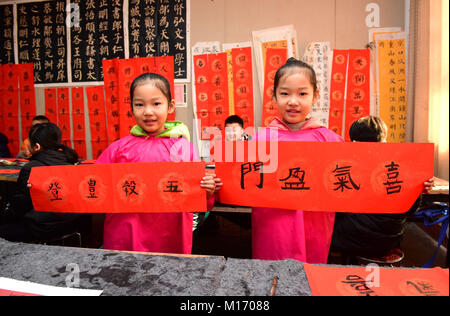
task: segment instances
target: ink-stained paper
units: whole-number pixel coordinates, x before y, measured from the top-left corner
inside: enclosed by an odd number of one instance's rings
[[[433,177],[434,148],[432,144],[347,143],[297,142],[261,142],[249,141],[234,143],[235,149],[225,148],[233,142],[215,143],[215,169],[217,177],[221,178],[224,184],[219,193],[219,199],[222,203],[247,206],[297,210],[361,213],[406,213],[423,191],[423,183]]]
[[[332,58],[333,51],[332,50],[329,42],[312,42],[307,47],[304,54],[303,59],[305,62],[312,66],[316,73],[317,85],[319,92],[319,100],[312,106],[311,113],[312,116],[320,121],[323,126],[328,127],[329,123],[330,95],[330,82]]]
[[[377,80],[379,96],[379,114],[381,118],[386,124],[388,128],[388,133],[387,142],[404,142],[406,135],[407,113],[407,68],[406,33],[398,33],[383,35],[375,35],[376,41],[377,67]]]
[[[370,115],[370,49],[363,49],[359,50],[349,49],[348,62],[347,90],[344,131],[345,139],[346,141],[350,141],[349,130],[353,123],[360,118]]]
[[[410,269],[373,267],[342,267],[319,265],[305,264],[304,267],[311,291],[313,296],[449,296],[449,271],[438,267],[430,269]]]
[[[274,90],[274,81],[275,75],[278,69],[286,63],[287,58],[288,54],[287,49],[281,48],[282,49],[274,48],[268,48],[266,51],[266,62],[265,67],[264,82],[262,115],[262,126],[265,127],[271,123],[275,117],[281,117],[278,111],[277,103],[273,100]]]
[[[206,191],[200,187],[200,182],[205,173],[205,162],[155,162],[153,163],[103,164],[68,166],[58,166],[33,168],[29,181],[33,185],[30,190],[35,211],[78,213],[111,213],[196,212],[206,212]]]
[[[330,82],[330,98],[329,121],[329,129],[333,131],[339,135],[343,136],[343,131],[346,88],[347,76],[348,54],[349,56],[348,50],[333,50],[332,72]]]

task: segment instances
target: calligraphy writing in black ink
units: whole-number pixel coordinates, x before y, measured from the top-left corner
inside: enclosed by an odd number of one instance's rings
[[[349,166],[339,167],[337,164],[335,170],[331,171],[336,174],[334,175],[338,181],[333,183],[336,187],[335,186],[334,191],[341,190],[342,193],[345,189],[350,190],[354,189],[359,191],[360,187],[353,180],[350,172],[351,166]]]
[[[385,168],[387,168],[387,181],[383,183],[386,186],[386,190],[388,195],[398,193],[400,193],[402,187],[401,184],[403,181],[398,180],[399,174],[399,165],[393,162],[392,161],[389,165],[385,165]]]
[[[357,291],[358,294],[368,296],[376,296],[375,292],[371,289],[370,282],[357,275],[348,275],[344,281],[340,281],[344,284],[347,284],[356,291]]]
[[[50,183],[48,191],[51,192],[52,196],[53,197],[49,200],[52,201],[61,200],[63,199],[59,196],[61,188],[59,182],[55,182],[57,181]]]
[[[163,190],[163,192],[177,193],[182,192],[184,192],[180,189],[179,188],[178,181],[168,181],[167,183],[166,190]]]
[[[96,187],[97,181],[95,179],[91,179],[88,181],[89,191],[89,195],[86,197],[90,199],[95,199],[99,197],[96,194]]]
[[[136,186],[137,186],[135,181],[133,180],[129,181],[125,181],[125,182],[122,187],[126,196],[127,197],[128,197],[134,194],[135,195],[139,195],[137,191],[136,193]]]
[[[427,296],[435,296],[439,294],[440,292],[434,289],[433,286],[428,283],[424,281],[412,282],[413,281],[408,281],[405,283],[409,286],[412,286],[418,293],[419,294]]]
[[[256,186],[261,189],[263,188],[263,163],[261,162],[257,162],[255,163],[245,163],[241,165],[241,188],[245,190],[244,177],[245,175],[253,171],[254,172],[259,172],[260,174],[260,183]]]
[[[297,168],[293,168],[289,169],[289,174],[286,178],[278,180],[280,181],[284,181],[284,186],[281,187],[281,189],[286,190],[308,190],[311,188],[305,186],[304,177],[305,179],[305,171],[298,167]]]

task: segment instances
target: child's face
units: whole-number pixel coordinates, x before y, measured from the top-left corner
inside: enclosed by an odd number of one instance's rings
[[[313,104],[317,101],[319,95],[318,91],[314,92],[314,89],[308,77],[302,72],[297,72],[281,78],[274,96],[274,101],[277,103],[279,112],[282,117],[284,122],[295,128],[295,124],[303,123],[310,112]]]
[[[149,82],[137,86],[135,88],[132,102],[133,113],[136,121],[139,126],[144,129],[147,133],[156,135],[164,131],[164,127],[168,114],[174,112],[174,101],[170,102],[160,89],[156,87],[153,83]]]
[[[225,132],[226,140],[231,141],[241,140],[240,139],[243,133],[243,130],[240,124],[238,123],[230,123],[225,126]]]

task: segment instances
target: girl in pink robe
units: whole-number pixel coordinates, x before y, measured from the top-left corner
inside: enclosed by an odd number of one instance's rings
[[[252,255],[253,259],[280,260],[290,258],[309,263],[326,263],[330,246],[334,222],[334,212],[327,210],[323,212],[312,212],[265,208],[253,208],[252,217]],[[318,121],[309,117],[312,105],[317,101],[319,93],[316,82],[316,77],[313,69],[309,65],[292,58],[276,72],[274,88],[274,100],[277,104],[281,119],[277,117],[272,121],[268,128],[257,134],[257,140],[324,142],[343,142],[342,137],[320,125]]]
[[[164,77],[154,74],[144,74],[133,81],[131,88],[132,111],[138,124],[131,129],[131,134],[111,144],[98,158],[97,163],[127,163],[173,161],[198,161],[198,155],[189,140],[189,132],[186,126],[180,122],[166,122],[167,115],[173,111],[174,103],[171,98],[170,85]],[[185,254],[190,254],[192,249],[193,219],[193,213],[140,213],[138,208],[134,214],[106,214],[104,226],[104,249]],[[208,209],[213,208],[215,185],[214,175],[209,175],[204,177],[200,185],[207,191],[208,201]]]

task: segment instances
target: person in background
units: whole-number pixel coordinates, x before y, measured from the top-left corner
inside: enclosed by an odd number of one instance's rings
[[[252,213],[252,251],[254,259],[274,260],[293,259],[308,263],[326,263],[330,246],[335,213],[327,210],[320,212],[311,212],[299,210],[290,210],[254,207]],[[269,124],[268,128],[256,134],[257,140],[264,141],[333,142],[343,142],[342,137],[321,125],[317,119],[311,118],[310,114],[313,104],[318,101],[319,93],[315,72],[311,66],[294,58],[290,58],[276,73],[274,81],[273,99],[277,104],[281,119],[277,117]],[[301,155],[301,153],[293,153],[293,155]],[[277,133],[270,131],[275,129]]]
[[[17,156],[17,158],[24,158],[28,159],[31,155],[30,148],[30,143],[28,138],[26,138],[22,144],[20,150],[20,151]],[[38,115],[33,118],[31,123],[31,127],[32,127],[37,124],[45,123],[49,123],[50,122],[48,118],[46,116],[42,115]]]
[[[374,259],[380,261],[386,261],[402,255],[401,247],[401,243],[404,233],[404,226],[407,218],[417,210],[421,203],[421,195],[408,212],[401,214],[371,214],[349,213],[337,213],[336,215],[331,247],[331,252],[339,252],[349,256],[359,256]],[[373,116],[366,116],[355,121],[351,126],[349,130],[349,135],[352,142],[386,142],[387,134],[388,130],[386,125],[379,117]],[[423,193],[428,193],[431,189],[435,179],[429,179],[424,185],[424,189]]]
[[[76,231],[82,219],[82,214],[69,214],[42,212],[36,212],[33,207],[32,199],[29,191],[30,185],[28,183],[32,168],[41,166],[70,165],[78,162],[78,155],[74,150],[61,144],[61,130],[54,123],[44,123],[40,124],[36,124],[30,129],[28,137],[30,142],[30,150],[31,156],[28,163],[21,169],[17,182],[17,187],[10,200],[10,206],[7,214],[0,219],[0,238],[15,242],[29,242],[46,240],[56,238]]]
[[[8,145],[9,141],[7,137],[4,134],[0,133],[0,158],[10,158],[11,156],[10,149],[9,151]]]
[[[236,141],[250,140],[251,136],[244,132],[244,123],[242,119],[242,118],[237,115],[233,115],[228,117],[225,121],[225,134],[226,140],[231,141]]]
[[[164,161],[199,161],[198,155],[189,139],[189,130],[182,122],[174,121],[167,121],[167,115],[173,112],[175,104],[170,91],[170,85],[166,78],[160,75],[152,73],[146,73],[133,80],[130,90],[131,109],[137,124],[130,131],[131,135],[125,137],[111,144],[100,156],[96,162],[101,164],[113,163],[159,162]],[[104,249],[186,254],[190,254],[192,250],[193,230],[193,214],[184,212],[176,213],[139,213],[139,208],[136,213],[124,214],[106,214],[104,226]],[[208,210],[214,206],[215,181],[215,175],[205,174],[199,186],[206,190]]]

